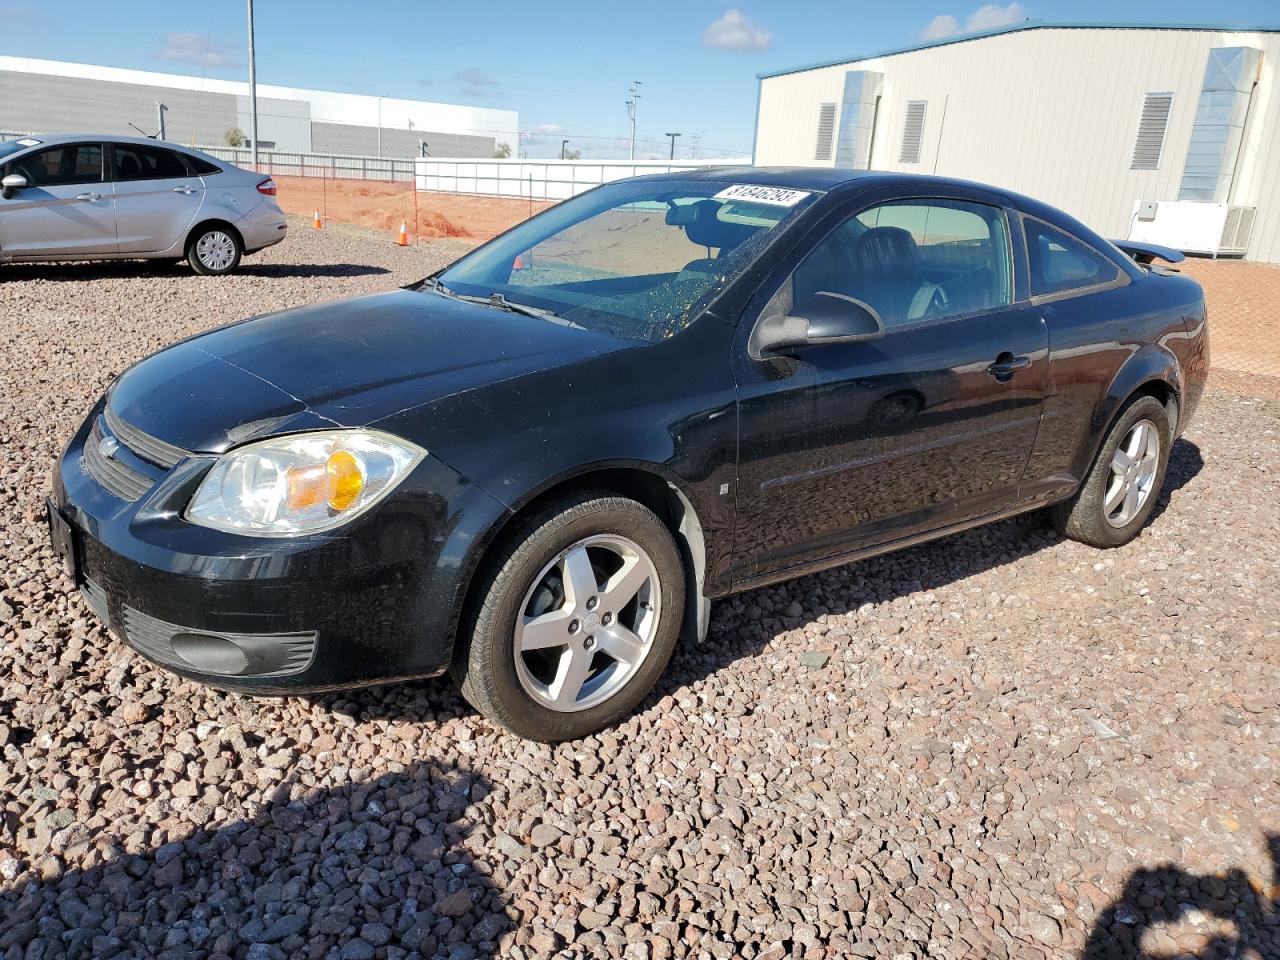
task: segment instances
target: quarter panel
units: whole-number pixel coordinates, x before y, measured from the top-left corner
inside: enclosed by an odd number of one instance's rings
[[[1181,363],[1172,348],[1189,337],[1183,315],[1193,309],[1199,295],[1199,287],[1178,278],[1152,274],[1119,288],[1043,304],[1040,308],[1049,333],[1050,351],[1049,379],[1041,427],[1026,472],[1026,498],[1048,500],[1069,496],[1087,472],[1109,425],[1122,403],[1145,383],[1159,381],[1180,392],[1183,382]]]

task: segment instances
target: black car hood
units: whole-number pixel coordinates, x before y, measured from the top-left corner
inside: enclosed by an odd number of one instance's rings
[[[268,314],[193,337],[156,353],[127,370],[111,389],[107,402],[121,419],[157,438],[191,451],[220,452],[249,440],[280,433],[334,426],[362,426],[437,400],[555,366],[574,363],[638,343],[482,305],[456,301],[431,293],[405,290]]]

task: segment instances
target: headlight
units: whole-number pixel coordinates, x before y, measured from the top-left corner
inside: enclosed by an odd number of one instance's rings
[[[323,531],[347,522],[386,496],[426,454],[424,449],[379,431],[346,429],[293,435],[252,443],[224,454],[204,478],[186,510],[187,521],[228,532],[259,536],[285,536]]]

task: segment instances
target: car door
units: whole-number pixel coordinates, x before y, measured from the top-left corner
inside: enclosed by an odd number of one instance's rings
[[[116,221],[120,252],[152,253],[166,251],[181,245],[201,206],[205,188],[200,177],[191,174],[180,155],[159,145],[115,143],[111,145],[111,169],[116,209]]]
[[[1016,503],[1019,482],[1036,437],[1044,391],[1049,342],[1040,316],[1026,298],[1021,236],[995,196],[966,194],[923,198],[885,196],[847,209],[821,223],[808,250],[793,254],[774,286],[765,284],[743,326],[825,290],[870,304],[885,323],[885,335],[877,341],[802,347],[791,356],[752,361],[745,349],[738,351],[740,438],[736,567],[745,581],[998,513]]]
[[[24,258],[72,257],[116,252],[114,203],[109,186],[104,183],[104,150],[102,144],[85,142],[53,146],[16,156],[1,168],[3,175],[18,174],[27,179],[27,186],[17,189],[8,199],[0,197],[0,251],[7,257]]]

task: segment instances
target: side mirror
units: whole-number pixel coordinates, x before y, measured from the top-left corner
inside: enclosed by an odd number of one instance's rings
[[[28,186],[28,182],[26,178],[19,174],[11,174],[4,177],[0,182],[0,188],[4,199],[10,199],[15,192]]]
[[[750,354],[756,360],[770,353],[783,353],[795,348],[840,343],[868,342],[880,339],[886,334],[883,321],[875,309],[865,302],[840,294],[825,291],[818,293],[792,310],[791,315],[775,315],[759,320],[751,337]]]

